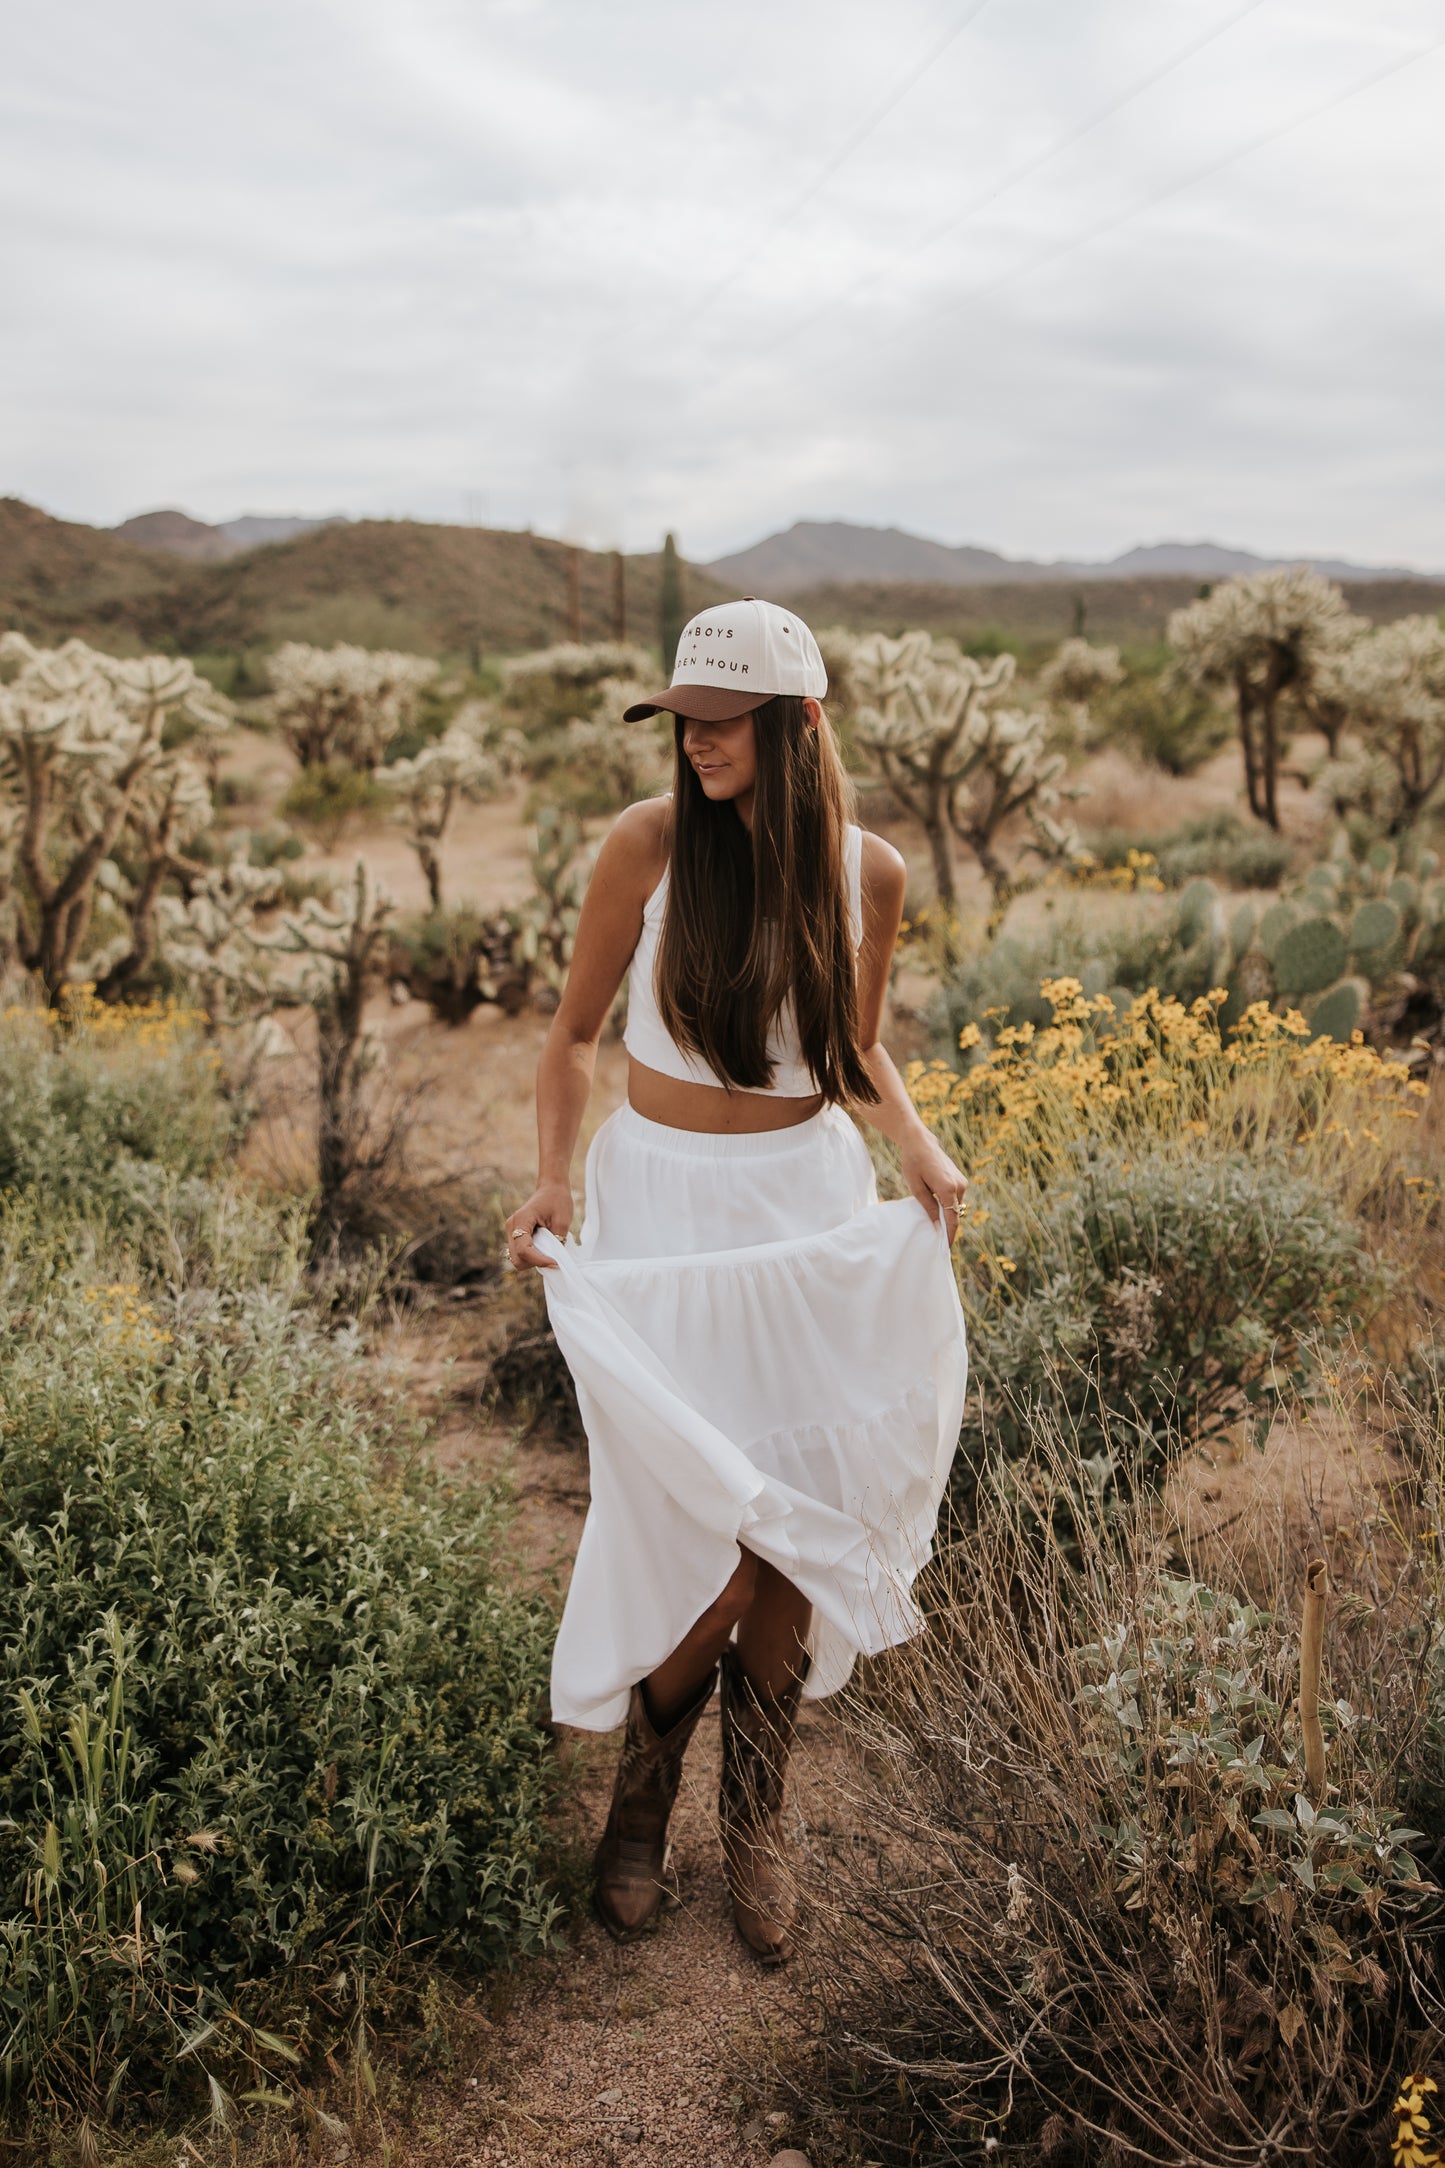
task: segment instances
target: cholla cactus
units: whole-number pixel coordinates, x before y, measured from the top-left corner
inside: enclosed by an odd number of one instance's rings
[[[517,732],[497,733],[481,704],[473,701],[460,710],[444,734],[412,757],[377,768],[374,779],[394,799],[422,868],[434,912],[442,908],[441,846],[458,802],[493,794],[514,771],[522,752]]]
[[[611,805],[624,806],[654,793],[667,773],[667,745],[671,735],[669,716],[633,724],[623,720],[626,708],[650,698],[654,688],[637,681],[608,678],[599,684],[596,712],[588,717],[573,717],[567,727],[568,759],[597,781]]]
[[[998,898],[1013,887],[1017,874],[998,854],[997,841],[1006,824],[1022,816],[1032,830],[1029,846],[1040,858],[1055,861],[1075,858],[1081,849],[1076,829],[1056,812],[1066,798],[1080,794],[1063,783],[1068,756],[1048,746],[1048,721],[1044,713],[1016,708],[985,708],[982,712],[976,762],[950,798],[949,813],[954,830],[972,849]]]
[[[1362,742],[1361,756],[1353,763],[1356,786],[1342,789],[1344,770],[1332,770],[1335,795],[1374,813],[1394,835],[1408,828],[1430,808],[1445,782],[1445,632],[1436,618],[1419,614],[1378,627],[1354,643],[1333,665],[1330,686]]]
[[[1014,656],[1004,653],[987,665],[964,655],[956,644],[914,629],[896,641],[877,634],[856,643],[851,671],[858,701],[855,733],[901,804],[919,820],[929,840],[939,899],[951,907],[958,898],[951,840],[956,835],[970,845],[996,891],[1012,879],[997,853],[996,842],[1004,823],[1021,815],[1033,825],[1035,848],[1052,857],[1071,848],[1071,832],[1051,818],[1062,796],[1063,754],[1048,751],[1044,717],[1000,705],[1016,674]]]
[[[827,676],[826,707],[834,726],[847,729],[852,720],[858,697],[853,674],[854,657],[858,643],[857,637],[847,629],[834,626],[818,630],[816,638]]]
[[[190,999],[203,1011],[210,1027],[256,1021],[267,1016],[276,998],[275,973],[257,923],[257,913],[277,903],[282,881],[276,870],[255,868],[244,856],[236,856],[223,867],[208,870],[185,899],[162,894],[156,906],[157,943],[165,964],[185,982]]]
[[[184,851],[212,822],[212,799],[206,776],[187,759],[159,764],[139,780],[128,814],[127,832],[140,862],[139,878],[129,899],[130,942],[97,980],[96,993],[101,1000],[112,1001],[151,964],[157,945],[157,911],[165,882],[172,877],[186,882],[203,877],[204,869],[184,858]]]
[[[1116,646],[1096,647],[1080,636],[1066,639],[1038,675],[1038,688],[1050,706],[1068,714],[1082,728],[1091,702],[1122,684],[1126,675]]]
[[[162,737],[167,719],[179,715],[206,731],[222,727],[233,711],[186,660],[160,657],[120,661],[73,639],[57,650],[42,650],[14,632],[0,636],[0,664],[13,672],[0,687],[0,771],[7,799],[20,815],[5,824],[13,830],[15,939],[22,962],[37,974],[48,1000],[55,1001],[68,983],[87,930],[97,875],[133,816],[144,820],[143,805],[175,838],[199,806],[203,786],[182,756],[166,751]]]
[[[415,655],[340,645],[326,650],[290,641],[279,647],[266,664],[272,691],[268,711],[304,769],[339,760],[358,768],[369,768],[381,760],[390,741],[413,719],[420,694],[437,674],[437,662]]]
[[[593,643],[561,643],[506,660],[501,666],[505,686],[518,689],[546,680],[549,684],[585,688],[595,687],[609,679],[634,679],[640,682],[656,683],[656,671],[648,651],[634,643],[614,641]]]
[[[954,643],[936,640],[919,628],[895,640],[878,633],[860,641],[853,651],[853,676],[859,702],[856,735],[900,803],[920,821],[930,844],[938,899],[951,907],[958,900],[949,815],[954,793],[974,764],[986,706],[1011,682],[1014,657],[1002,654],[988,667],[964,656]]]
[[[364,999],[380,972],[387,945],[392,903],[359,860],[350,889],[337,890],[326,903],[311,898],[297,911],[283,913],[279,929],[260,944],[278,958],[296,959],[288,984],[294,997],[309,1004],[316,1014],[318,1038],[317,1164],[324,1217],[351,1176],[368,1163],[367,1144],[372,1108],[365,1086],[377,1063],[376,1048],[364,1029]]]
[[[659,684],[656,666],[648,651],[630,642],[604,642],[592,644],[565,643],[507,660],[502,666],[504,707],[518,715],[530,731],[565,726],[571,718],[593,716],[611,701],[605,689],[615,681],[639,688],[638,697],[644,697]]]
[[[530,862],[535,892],[517,912],[516,959],[530,975],[533,971],[554,987],[559,987],[570,962],[581,905],[595,853],[585,849],[582,825],[573,817],[547,805],[539,811]]]
[[[1270,571],[1226,581],[1209,596],[1171,614],[1167,636],[1176,653],[1178,676],[1195,686],[1226,686],[1235,698],[1249,803],[1255,815],[1278,830],[1277,783],[1290,712],[1312,720],[1311,699],[1326,692],[1329,671],[1364,629],[1364,621],[1350,614],[1339,589],[1304,566]]]

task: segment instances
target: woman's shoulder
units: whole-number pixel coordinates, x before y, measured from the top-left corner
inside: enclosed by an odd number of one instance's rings
[[[605,840],[599,860],[605,855],[609,871],[615,876],[636,881],[649,894],[667,863],[671,800],[667,797],[636,802],[619,814]]]
[[[859,827],[861,881],[865,892],[883,897],[902,893],[906,885],[907,871],[906,863],[899,851],[884,838]]]

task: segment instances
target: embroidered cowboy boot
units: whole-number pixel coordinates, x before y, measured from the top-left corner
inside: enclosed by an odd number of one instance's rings
[[[722,1659],[722,1767],[719,1804],[721,1837],[735,1923],[744,1941],[766,1964],[782,1964],[792,1953],[791,1933],[797,1905],[783,1852],[782,1809],[786,1769],[794,1739],[802,1680],[795,1678],[781,1698],[760,1697],[731,1646]]]
[[[626,1943],[649,1929],[665,1895],[668,1858],[667,1827],[676,1796],[685,1752],[717,1680],[714,1667],[692,1703],[661,1735],[654,1728],[641,1684],[632,1687],[626,1730],[607,1823],[595,1855],[595,1908],[603,1924],[615,1939]]]

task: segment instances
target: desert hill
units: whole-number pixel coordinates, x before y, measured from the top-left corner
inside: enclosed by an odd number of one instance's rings
[[[258,545],[291,539],[335,521],[304,517],[249,515],[218,524],[209,524],[173,508],[133,516],[110,531],[119,538],[142,547],[196,560],[222,560]]]
[[[789,597],[799,613],[815,626],[841,625],[857,631],[882,631],[895,637],[910,626],[923,626],[973,647],[1008,643],[1038,661],[1063,638],[1081,629],[1092,640],[1144,647],[1163,641],[1169,613],[1197,597],[1201,583],[1196,577],[1154,576],[1146,578],[1004,582],[958,584],[872,581],[829,582],[803,588]],[[1350,607],[1375,623],[1417,613],[1445,611],[1445,582],[1412,577],[1341,582]]]
[[[17,499],[0,499],[0,621],[49,642],[75,633],[122,652],[151,647],[204,654],[256,652],[286,638],[400,647],[431,653],[511,652],[569,637],[574,553],[581,634],[590,640],[614,633],[616,558],[529,533],[406,521],[338,521],[223,557],[199,557],[48,515]],[[1128,578],[870,579],[810,579],[791,598],[815,624],[892,631],[919,623],[976,643],[990,638],[1050,645],[1077,627],[1081,607],[1086,631],[1095,638],[1148,642],[1162,638],[1168,613],[1199,591],[1194,575],[1156,574]],[[1344,583],[1352,606],[1376,620],[1445,606],[1445,584],[1405,577]],[[627,626],[644,643],[656,640],[659,556],[631,556],[625,562]],[[743,581],[691,566],[685,574],[685,600],[691,609],[744,592],[781,592],[775,579]]]
[[[802,590],[843,583],[925,583],[956,586],[1164,578],[1215,579],[1305,560],[1326,577],[1346,582],[1421,578],[1405,567],[1373,568],[1331,559],[1272,559],[1210,542],[1168,542],[1132,549],[1107,562],[1011,560],[994,551],[970,545],[953,547],[894,528],[873,528],[849,522],[802,522],[705,567],[717,579],[736,581],[761,593],[785,594],[801,603]]]
[[[427,653],[522,649],[568,637],[572,549],[564,543],[527,533],[405,521],[334,522],[215,561],[187,557],[104,530],[58,520],[14,498],[0,500],[0,622],[49,641],[75,633],[121,649],[142,644],[198,653],[266,647],[285,637],[411,647]],[[581,635],[594,640],[614,630],[615,560],[611,553],[575,551]],[[645,641],[656,637],[659,556],[626,559],[626,604],[629,629]],[[723,598],[731,590],[689,569],[685,593],[690,608]]]

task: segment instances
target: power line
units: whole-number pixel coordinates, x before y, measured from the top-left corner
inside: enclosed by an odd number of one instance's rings
[[[1387,63],[1356,84],[1325,99],[1221,157],[1157,189],[1153,194],[1071,237],[966,289],[940,314],[952,314],[1018,278],[1026,278],[1140,216],[1171,197],[1209,179],[1298,128],[1334,110],[1445,46],[1445,34]],[[818,362],[815,374],[826,374],[859,358],[856,350]],[[759,354],[757,366],[762,367],[779,341],[771,341],[767,354]],[[885,341],[872,351],[885,351]]]
[[[1002,179],[893,260],[890,270],[913,260],[962,227],[1015,186],[1038,171],[1157,84],[1263,4],[1263,0],[1247,0],[1245,4],[1137,80],[1127,90],[1005,175]],[[866,274],[847,289],[772,340],[773,349],[790,342],[814,326],[835,309],[844,306],[873,282],[873,274]]]
[[[758,230],[758,238],[687,311],[675,328],[680,331],[687,328],[719,299],[740,272],[757,262],[863,144],[869,139],[950,46],[977,20],[991,0],[975,0],[975,4],[945,32],[860,124],[783,211]]]
[[[1212,177],[1286,135],[1372,89],[1381,82],[1445,46],[1445,33],[1426,44],[1398,57],[1348,89],[1335,94],[1218,159],[1162,187],[1145,200],[1111,216],[1023,264],[1012,266],[963,294],[956,306],[996,290],[1016,277],[1027,276],[1139,216],[1174,195]]]

